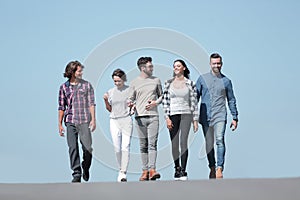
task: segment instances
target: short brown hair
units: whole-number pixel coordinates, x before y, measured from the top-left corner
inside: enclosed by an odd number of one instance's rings
[[[123,81],[127,81],[127,79],[126,75],[124,71],[120,69],[117,69],[113,71],[112,78],[115,76],[117,76],[123,80]]]

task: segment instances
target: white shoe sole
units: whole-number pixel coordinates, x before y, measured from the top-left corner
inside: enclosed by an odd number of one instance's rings
[[[179,180],[184,181],[188,180],[188,177],[184,176],[186,177],[180,177]]]

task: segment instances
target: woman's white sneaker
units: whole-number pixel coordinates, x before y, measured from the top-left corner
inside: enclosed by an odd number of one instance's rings
[[[127,180],[126,173],[122,172],[119,172],[119,174],[117,180],[119,182],[127,182]]]

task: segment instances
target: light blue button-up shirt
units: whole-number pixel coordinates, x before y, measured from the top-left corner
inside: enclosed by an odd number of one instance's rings
[[[227,100],[230,111],[234,120],[238,120],[238,113],[236,105],[236,101],[233,90],[233,87],[230,79],[228,79],[225,75],[221,74],[217,76],[210,72],[199,77],[196,83],[198,99],[198,102],[201,96],[199,124],[200,123],[203,125],[212,126],[216,123],[222,121],[227,121],[227,115],[226,100]]]

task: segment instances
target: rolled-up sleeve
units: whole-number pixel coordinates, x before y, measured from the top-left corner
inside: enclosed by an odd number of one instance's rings
[[[58,110],[60,110],[65,111],[66,105],[66,100],[65,93],[63,88],[63,84],[62,86],[60,86],[58,98]]]
[[[88,87],[88,96],[87,94],[88,99],[88,103],[89,107],[94,106],[96,106],[95,101],[94,89],[93,88],[91,84],[89,82]]]

